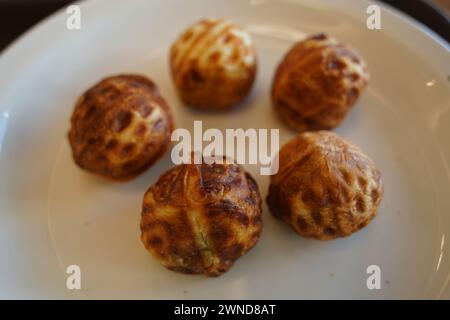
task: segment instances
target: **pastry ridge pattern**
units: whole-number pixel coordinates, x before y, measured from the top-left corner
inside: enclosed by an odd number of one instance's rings
[[[275,217],[287,223],[299,234],[306,237],[312,237],[322,240],[328,240],[349,235],[364,227],[375,217],[383,192],[383,186],[380,173],[371,159],[362,152],[359,148],[335,134],[327,131],[302,133],[282,147],[279,154],[280,166],[279,172],[271,178],[267,202],[272,213]]]
[[[237,259],[253,248],[259,239],[262,226],[261,210],[261,198],[256,184],[249,174],[228,159],[222,164],[184,164],[176,166],[162,175],[154,185],[149,188],[144,197],[141,221],[141,238],[148,251],[168,269],[189,274],[204,274],[208,276],[217,276],[227,271]]]
[[[219,19],[204,19],[188,28],[175,42],[171,47],[170,56],[171,71],[179,96],[184,103],[197,108],[214,110],[229,108],[241,101],[248,93],[253,83],[256,72],[256,53],[250,35],[245,31],[231,22]]]
[[[170,137],[174,127],[171,111],[165,100],[160,95],[157,87],[152,81],[145,77],[137,75],[120,75],[107,77],[85,92],[78,100],[71,118],[71,127],[68,135],[74,160],[79,167],[97,174],[120,181],[125,181],[135,177],[157,161],[166,151],[170,144]]]
[[[272,85],[272,98],[275,110],[288,126],[300,132],[319,130],[329,130],[340,124],[356,101],[367,84],[370,77],[366,64],[356,51],[343,44],[335,39],[324,34],[317,34],[297,43],[291,48],[277,68]]]

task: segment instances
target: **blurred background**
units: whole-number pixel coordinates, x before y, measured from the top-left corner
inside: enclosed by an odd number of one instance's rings
[[[0,52],[10,43],[28,29],[42,19],[59,9],[75,1],[65,0],[0,0]],[[450,12],[450,0],[378,0],[381,2],[386,2],[420,21],[439,34],[443,38],[450,42],[450,22],[449,18]],[[125,2],[131,0],[121,0]]]

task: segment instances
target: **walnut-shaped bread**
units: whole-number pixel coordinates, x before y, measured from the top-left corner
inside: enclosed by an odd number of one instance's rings
[[[146,77],[137,75],[118,75],[106,78],[85,92],[77,102],[71,118],[71,127],[68,135],[74,160],[78,166],[93,173],[120,181],[128,180],[135,177],[144,171],[163,155],[170,145],[170,136],[174,126],[170,109],[165,100],[160,96],[157,86]]]
[[[267,201],[273,215],[289,224],[299,235],[306,237],[311,237],[322,240],[327,240],[350,235],[367,225],[375,216],[383,194],[383,189],[381,175],[372,160],[357,147],[332,132],[324,131],[302,133],[282,147],[279,153],[279,172],[272,176]]]
[[[221,163],[185,164],[176,166],[162,175],[156,183],[149,188],[144,197],[141,221],[141,238],[147,250],[168,269],[186,274],[204,274],[208,276],[217,276],[227,271],[237,259],[253,248],[259,239],[262,226],[261,209],[261,198],[256,184],[250,175],[232,161],[228,160]]]
[[[256,72],[256,59],[255,50],[250,36],[246,31],[230,22],[222,20],[205,19],[189,27],[176,41],[171,47],[170,62],[172,74],[178,94],[183,102],[193,107],[209,110],[222,110],[227,109],[235,105],[245,98],[252,86]]]
[[[356,101],[367,84],[369,79],[369,73],[365,62],[357,52],[333,38],[323,34],[318,34],[296,44],[287,54],[279,65],[275,75],[272,87],[272,98],[275,110],[287,125],[298,132],[331,129],[340,124]]]

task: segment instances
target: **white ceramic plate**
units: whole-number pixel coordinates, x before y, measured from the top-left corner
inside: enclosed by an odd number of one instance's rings
[[[64,10],[46,20],[15,43],[0,57],[0,298],[137,298],[152,299],[239,298],[288,299],[319,298],[449,298],[450,252],[450,88],[447,77],[450,70],[450,49],[424,27],[387,8],[382,9],[382,30],[366,29],[366,9],[369,3],[364,1],[328,1],[288,0],[282,1],[137,0],[133,1],[94,1],[81,3],[82,30],[72,32],[66,28],[67,15]],[[298,39],[315,32],[326,32],[354,46],[367,59],[372,75],[372,81],[355,108],[336,132],[360,145],[376,162],[384,175],[385,193],[378,216],[368,227],[348,238],[325,242],[300,238],[286,226],[273,218],[264,204],[264,228],[260,243],[227,273],[219,278],[182,275],[167,270],[148,255],[140,241],[139,221],[142,195],[161,173],[172,166],[169,155],[137,179],[128,183],[113,183],[81,171],[73,164],[66,135],[75,100],[87,88],[105,76],[126,72],[142,73],[155,80],[172,107],[178,127],[192,128],[194,119],[202,119],[205,127],[228,128],[280,128],[281,144],[295,136],[274,115],[270,105],[269,90],[274,69],[286,50]],[[186,26],[203,17],[223,17],[231,19],[250,29],[257,47],[259,67],[256,84],[245,104],[232,112],[218,115],[199,113],[183,107],[177,98],[169,75],[167,57],[170,44]],[[80,265],[82,273],[82,288],[79,292],[66,289],[66,267],[73,264]],[[368,265],[378,265],[381,269],[381,290],[369,290],[366,285]],[[258,175],[258,166],[246,166],[257,181],[263,197],[267,194],[269,177]]]

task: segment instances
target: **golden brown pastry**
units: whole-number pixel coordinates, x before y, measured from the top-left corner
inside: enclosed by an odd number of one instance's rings
[[[230,22],[222,20],[205,19],[189,27],[176,41],[171,47],[170,62],[173,78],[180,97],[183,102],[196,108],[212,110],[221,110],[229,108],[241,101],[248,94],[254,81],[256,70],[256,59],[255,50],[250,36],[247,32]]]
[[[267,200],[269,207],[275,217],[286,222],[299,234],[305,237],[312,237],[322,240],[327,240],[350,235],[367,225],[375,216],[383,194],[381,175],[372,160],[362,152],[359,148],[335,134],[327,131],[302,133],[282,147],[279,154],[279,172],[272,177]]]
[[[157,87],[152,81],[145,77],[137,75],[119,75],[106,78],[85,92],[78,100],[71,118],[71,128],[68,135],[74,160],[78,166],[90,172],[121,181],[130,179],[135,177],[144,171],[165,153],[170,144],[170,136],[174,126],[171,113],[167,104],[160,95]]]
[[[272,89],[272,97],[275,109],[288,126],[300,132],[334,128],[342,122],[349,110],[356,101],[369,80],[369,75],[366,64],[362,58],[355,51],[334,39],[323,34],[318,34],[296,44],[287,54],[279,65],[274,78]]]
[[[259,238],[262,226],[261,213],[261,198],[256,184],[252,177],[239,166],[228,160],[222,164],[187,164],[179,165],[164,173],[154,185],[149,188],[144,197],[141,221],[141,238],[148,251],[166,267],[174,271],[191,274],[204,274],[208,276],[217,276],[227,271],[237,259],[246,253],[255,245]]]

